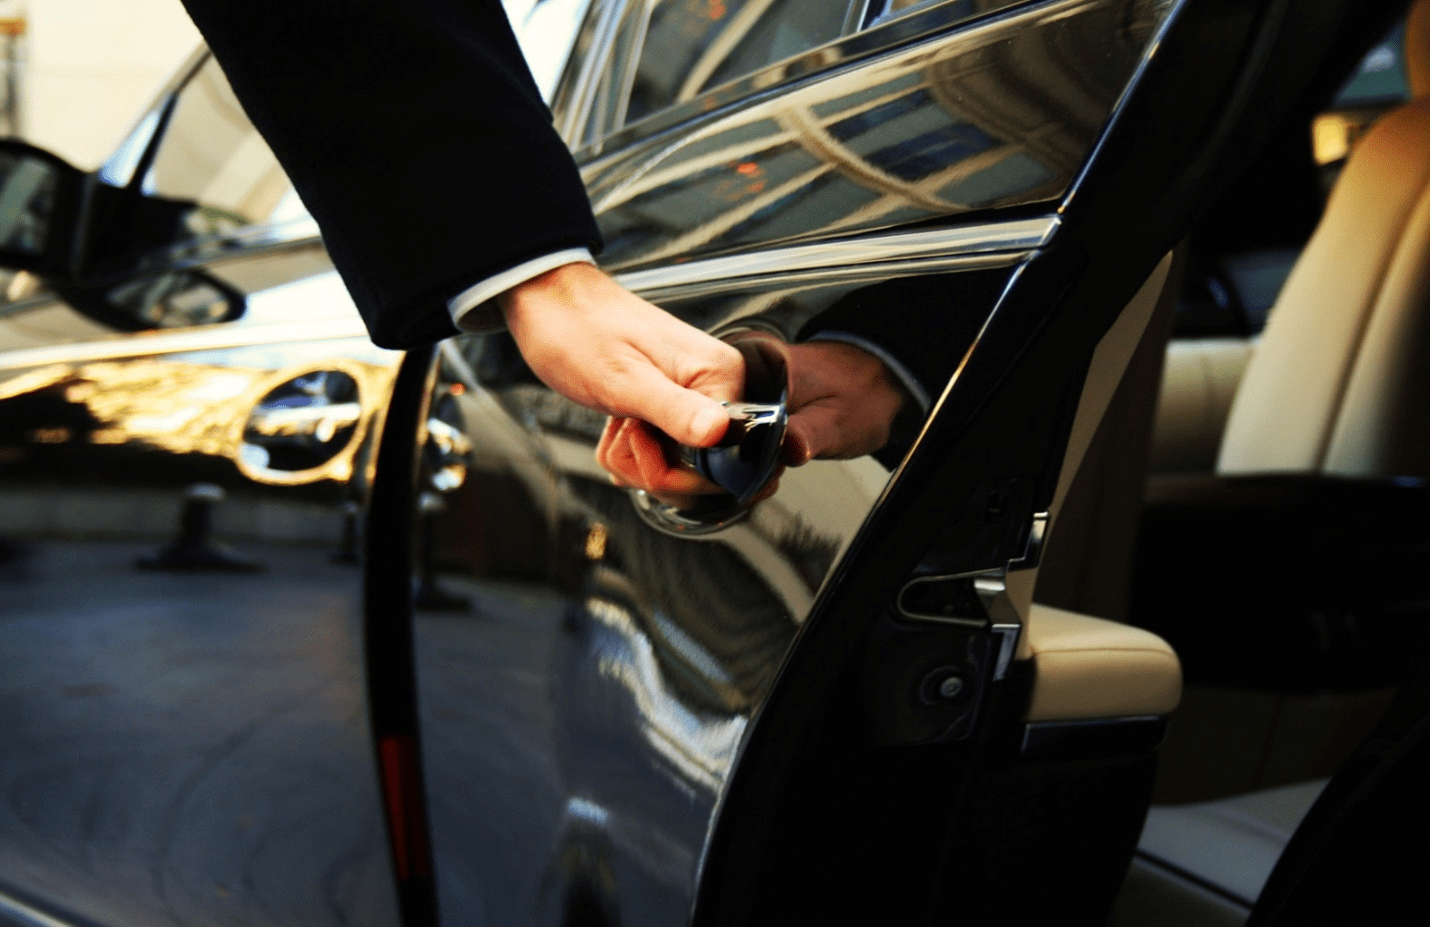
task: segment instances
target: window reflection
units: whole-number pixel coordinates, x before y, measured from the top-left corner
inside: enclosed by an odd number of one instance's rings
[[[756,243],[763,247],[816,234],[821,236],[894,227],[931,218],[1053,200],[1076,173],[1154,27],[1169,8],[1165,0],[1148,0],[1128,22],[1120,12],[1071,4],[1027,10],[1010,19],[971,29],[927,54],[904,54],[766,98],[690,131],[632,178],[615,165],[595,175],[592,190],[607,244],[602,260],[614,269],[731,250]],[[1007,0],[977,0],[969,16],[1007,7]],[[962,5],[936,3],[929,15],[957,14]]]
[[[912,11],[934,5],[938,0],[874,0],[870,4],[872,15],[868,17],[870,22],[881,22],[901,16]],[[950,15],[960,18],[968,16],[980,11],[980,7],[987,7],[991,5],[977,0],[955,0],[947,5],[950,6]]]
[[[690,99],[703,90],[740,77],[839,37],[844,27],[848,3],[825,0],[665,0],[655,6],[630,95],[626,122],[633,122],[670,105]]]
[[[741,77],[835,39],[842,33],[847,17],[846,4],[824,0],[777,0],[771,3],[730,54],[720,62],[705,85],[713,87]]]
[[[606,54],[607,65],[599,74],[592,96],[591,111],[586,123],[583,141],[587,143],[593,142],[621,125],[626,118],[630,61],[644,34],[646,5],[639,3],[632,3],[626,7],[609,50]]]
[[[195,235],[218,234],[251,224],[263,224],[306,215],[277,159],[247,118],[216,61],[210,58],[182,90],[151,168],[143,182],[143,191],[150,195],[197,204],[187,223]]]

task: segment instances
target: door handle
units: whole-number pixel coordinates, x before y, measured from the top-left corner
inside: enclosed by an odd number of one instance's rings
[[[693,497],[692,501],[678,504],[665,502],[641,490],[632,490],[634,505],[646,521],[663,532],[683,536],[707,534],[742,519],[779,471],[779,458],[788,423],[789,373],[787,360],[777,339],[760,333],[743,332],[724,339],[742,353],[745,364],[745,377],[741,400],[725,404],[731,420],[724,437],[709,449],[676,445],[676,457],[721,489],[720,493]]]

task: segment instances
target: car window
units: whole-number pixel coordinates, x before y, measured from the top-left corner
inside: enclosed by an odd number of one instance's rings
[[[729,55],[723,59],[707,82],[707,86],[716,86],[754,72],[838,37],[844,29],[847,18],[846,4],[822,0],[786,0],[770,3]]]
[[[903,15],[916,9],[932,5],[936,0],[870,0],[865,17],[866,22],[873,24],[883,22]],[[953,5],[968,8],[971,13],[977,4],[976,0],[955,0]]]
[[[630,3],[623,10],[606,58],[607,65],[598,72],[592,93],[589,113],[581,138],[583,144],[593,142],[625,122],[629,88],[630,62],[640,44],[646,23],[643,15],[645,8],[642,3]]]
[[[661,109],[691,99],[704,89],[732,80],[839,37],[845,26],[848,4],[840,0],[659,0],[651,12],[646,38],[636,69],[625,120],[631,123]]]
[[[1379,105],[1403,102],[1410,98],[1404,57],[1405,29],[1403,20],[1395,26],[1387,36],[1367,53],[1356,70],[1338,93],[1330,108],[1338,110],[1364,106]]]
[[[188,233],[201,237],[227,233],[239,228],[308,218],[308,214],[279,163],[240,106],[216,60],[208,58],[178,93],[152,162],[140,185],[143,194],[195,206],[184,217]],[[116,186],[127,185],[140,162],[156,121],[162,119],[162,109],[156,109],[100,171],[100,180]]]

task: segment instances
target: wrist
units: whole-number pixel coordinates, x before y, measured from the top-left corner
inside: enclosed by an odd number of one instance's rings
[[[539,273],[503,291],[494,298],[496,303],[510,326],[513,315],[521,313],[524,308],[537,302],[544,303],[551,300],[573,307],[580,305],[579,291],[590,286],[593,281],[606,278],[604,274],[592,264],[582,261],[572,261]]]

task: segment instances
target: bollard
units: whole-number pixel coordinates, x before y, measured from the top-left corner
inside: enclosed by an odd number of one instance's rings
[[[357,565],[361,563],[360,540],[360,526],[361,506],[355,501],[349,500],[342,504],[342,533],[339,547],[330,558],[334,564]]]
[[[137,566],[142,569],[188,571],[254,572],[264,570],[263,566],[228,547],[212,540],[213,506],[224,499],[225,492],[220,486],[209,483],[191,484],[185,491],[183,506],[181,510],[178,536],[171,544],[155,554],[138,559]]]
[[[417,609],[439,611],[466,611],[472,607],[468,598],[442,588],[435,575],[434,558],[434,521],[447,505],[440,495],[434,492],[424,492],[419,496],[418,580],[413,599],[414,605]]]

